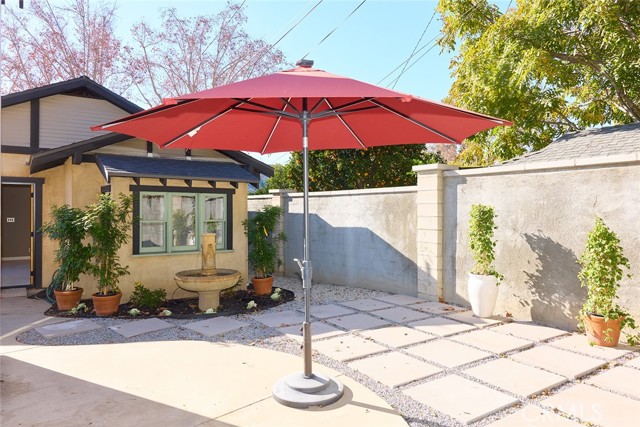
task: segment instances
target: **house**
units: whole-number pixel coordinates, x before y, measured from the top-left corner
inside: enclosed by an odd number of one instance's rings
[[[22,286],[47,287],[57,266],[54,262],[55,243],[42,236],[38,229],[49,220],[52,206],[68,205],[82,208],[95,202],[99,193],[135,195],[134,218],[130,242],[120,250],[121,264],[128,265],[132,275],[123,278],[119,284],[126,299],[133,288],[133,282],[139,281],[149,288],[165,288],[170,296],[176,287],[173,277],[177,271],[199,268],[199,242],[201,232],[217,230],[218,266],[239,270],[247,283],[247,244],[241,223],[247,216],[248,185],[258,183],[261,175],[273,176],[273,168],[241,152],[235,151],[160,149],[150,142],[115,133],[90,131],[90,126],[114,120],[143,109],[86,77],[79,78],[7,95],[2,97],[1,129],[2,221],[2,287]],[[84,276],[80,282],[86,297],[96,291],[95,279]]]

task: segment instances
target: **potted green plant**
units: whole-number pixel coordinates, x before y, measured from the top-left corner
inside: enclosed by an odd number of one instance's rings
[[[478,317],[492,317],[496,302],[498,293],[498,286],[504,277],[496,271],[493,265],[495,258],[495,249],[494,230],[498,228],[495,223],[496,216],[492,206],[476,204],[471,207],[468,238],[470,248],[475,264],[469,276],[468,285],[469,297],[473,313]]]
[[[130,234],[132,204],[133,200],[131,196],[120,195],[119,202],[109,193],[105,193],[98,196],[97,202],[87,207],[84,217],[84,224],[91,241],[91,248],[94,261],[89,271],[97,280],[98,292],[92,295],[95,310],[97,315],[110,315],[117,312],[122,295],[118,287],[119,279],[123,276],[129,274],[128,266],[122,266],[119,261],[118,250],[129,240]]]
[[[280,207],[272,206],[265,206],[262,210],[258,212],[252,217],[243,222],[245,234],[248,238],[249,246],[249,252],[248,257],[249,263],[255,275],[252,280],[255,293],[259,295],[265,295],[272,293],[273,279],[273,274],[276,269],[282,262],[278,255],[280,243],[286,241],[285,233],[276,231],[283,211]]]
[[[602,218],[597,216],[595,226],[588,234],[585,249],[578,261],[582,268],[578,275],[581,286],[587,288],[587,299],[579,313],[580,327],[584,328],[590,342],[600,346],[613,347],[618,345],[621,330],[627,328],[632,329],[636,328],[635,322],[628,312],[616,303],[617,292],[620,287],[620,282],[624,276],[623,268],[630,269],[629,261],[624,255],[619,238],[616,233],[607,227]],[[627,342],[633,345],[637,343],[639,336],[628,334]],[[629,274],[625,275],[630,278]]]
[[[90,266],[91,250],[89,246],[84,244],[86,233],[82,220],[84,213],[81,209],[65,205],[58,207],[54,205],[52,211],[52,220],[44,224],[41,229],[42,233],[58,243],[58,248],[55,252],[55,260],[59,265],[53,280],[54,292],[58,310],[69,310],[77,306],[83,293],[83,289],[75,285],[80,275],[86,272]]]

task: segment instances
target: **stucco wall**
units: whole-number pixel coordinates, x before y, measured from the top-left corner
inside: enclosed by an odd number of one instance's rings
[[[313,279],[317,282],[345,285],[412,295],[416,295],[416,241],[415,237],[416,223],[416,187],[311,193],[309,205],[310,215],[310,255],[313,265]],[[285,213],[284,228],[288,238],[284,251],[285,274],[289,276],[299,275],[299,267],[292,259],[303,258],[303,201],[301,193],[282,194]],[[278,205],[276,201],[263,196],[250,197],[249,211],[255,211],[267,204]]]
[[[444,172],[444,299],[449,302],[467,304],[467,275],[473,263],[468,247],[467,237],[470,206],[477,203],[493,205],[497,215],[496,246],[496,267],[505,277],[499,293],[496,312],[509,312],[519,319],[530,319],[544,324],[571,329],[577,325],[576,316],[586,296],[586,290],[580,287],[577,277],[580,268],[576,261],[584,249],[587,233],[594,227],[596,215],[602,217],[607,225],[617,233],[631,264],[633,279],[623,279],[619,302],[640,320],[640,192],[640,167],[637,163],[629,165],[605,165],[522,171],[511,171],[507,168],[488,168],[481,170]]]

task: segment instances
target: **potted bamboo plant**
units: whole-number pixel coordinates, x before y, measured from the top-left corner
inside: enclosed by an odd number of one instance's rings
[[[582,268],[578,275],[581,286],[587,288],[587,299],[583,305],[578,318],[580,325],[586,332],[589,342],[600,346],[613,347],[618,345],[621,330],[627,328],[632,329],[636,328],[635,322],[628,312],[616,303],[617,292],[620,287],[620,282],[625,275],[622,268],[630,269],[629,261],[624,255],[619,238],[615,232],[608,228],[602,219],[598,217],[594,228],[588,233],[585,250],[578,261]],[[627,334],[627,342],[633,345],[638,342],[638,335]]]
[[[252,280],[254,290],[257,295],[264,295],[271,294],[273,283],[273,272],[283,263],[278,255],[280,243],[286,241],[286,235],[282,232],[278,232],[277,229],[283,211],[280,207],[272,206],[265,206],[262,210],[258,212],[252,217],[243,222],[245,234],[248,238],[249,246],[249,252],[248,257],[249,263],[255,275]]]
[[[498,293],[498,286],[503,277],[494,267],[496,241],[494,240],[495,220],[496,215],[492,206],[475,204],[471,208],[468,239],[470,247],[475,264],[469,276],[468,287],[469,297],[473,313],[478,317],[492,317],[496,302]]]
[[[122,266],[119,261],[118,251],[129,239],[131,220],[130,216],[132,209],[133,198],[120,194],[119,202],[109,193],[99,195],[97,202],[87,207],[84,217],[85,228],[92,240],[91,247],[94,262],[89,271],[97,280],[98,292],[92,295],[96,315],[104,316],[117,312],[122,295],[118,287],[119,279],[123,276],[129,274],[128,266]]]
[[[41,227],[42,234],[58,242],[58,248],[55,252],[55,261],[60,265],[54,276],[54,292],[58,310],[69,310],[78,305],[84,289],[75,286],[80,276],[90,268],[91,248],[83,243],[87,234],[82,221],[84,213],[80,208],[73,208],[68,205],[64,205],[60,207],[53,206],[52,213],[52,220]]]

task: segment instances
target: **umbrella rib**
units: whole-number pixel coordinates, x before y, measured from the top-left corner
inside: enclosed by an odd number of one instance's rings
[[[309,110],[309,114],[312,115],[313,115],[314,111],[321,105],[323,101],[326,101],[326,98],[322,98]]]
[[[362,141],[354,131],[346,122],[341,116],[338,112],[335,111],[335,110],[328,99],[324,98],[325,102],[326,102],[330,109],[332,109],[335,115],[353,136],[361,146],[362,148],[366,148]]]
[[[281,98],[282,101],[287,105],[300,116],[303,114],[289,102],[291,98],[289,98],[289,99]],[[282,110],[284,113],[284,108]]]
[[[261,150],[261,154],[265,154],[264,153],[272,138],[279,123],[283,116],[282,115],[278,115],[278,117],[272,128],[266,141]],[[284,113],[287,106],[290,106],[294,111],[298,112],[298,110],[290,104],[289,100],[282,98],[281,97],[282,100],[285,104],[281,110],[283,114]]]
[[[291,113],[287,113],[280,109],[261,104],[250,100],[251,99],[242,99],[232,98],[237,101],[242,101],[242,102],[252,106],[266,110],[265,112],[271,112],[284,116],[289,117],[298,118],[298,116]],[[261,111],[251,110],[244,110],[251,112],[258,113]]]
[[[324,111],[313,116],[314,119],[318,118],[322,118],[330,116],[341,116],[353,113],[357,113],[374,109],[378,109],[381,107],[375,106],[368,107],[364,107],[341,112],[336,110],[330,110]]]
[[[165,148],[171,145],[180,139],[187,135],[193,136],[191,133],[195,131],[194,135],[203,126],[215,120],[229,112],[237,107],[243,103],[242,101],[228,107],[221,112],[199,123],[198,125],[194,126],[187,131],[182,133],[176,137],[165,143],[160,146],[163,148]]]
[[[272,111],[265,111],[239,107],[234,109],[238,111],[243,111],[252,113],[268,115],[276,116],[281,117],[287,117],[297,119],[299,119],[299,116],[295,114],[275,109]]]
[[[404,119],[423,128],[432,132],[437,135],[442,137],[453,143],[459,144],[461,142],[429,126],[406,115],[380,102],[376,100],[371,100],[371,102],[383,109]]]

